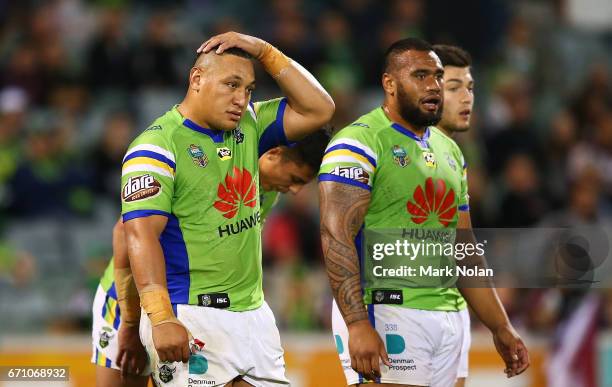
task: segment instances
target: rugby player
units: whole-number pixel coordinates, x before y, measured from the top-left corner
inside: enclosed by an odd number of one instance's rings
[[[457,46],[443,45],[433,45],[434,51],[441,61],[444,68],[444,107],[440,122],[435,126],[451,138],[457,133],[464,132],[470,128],[470,120],[474,102],[474,80],[471,73],[472,60],[469,53]],[[463,340],[457,376],[456,387],[464,387],[469,368],[469,350],[471,343],[470,316],[467,307],[459,311],[463,327]],[[463,169],[467,172],[467,166],[464,162]]]
[[[96,386],[101,387],[133,387],[146,386],[150,370],[147,364],[147,359],[138,334],[138,325],[128,326],[122,325],[114,278],[114,263],[120,268],[129,268],[128,254],[122,222],[119,220],[113,228],[113,255],[101,279],[95,296],[93,308],[92,345],[92,363],[96,364]],[[319,169],[324,150],[329,140],[330,127],[309,135],[291,147],[279,146],[271,149],[259,158],[260,196],[261,217],[263,221],[277,201],[279,192],[298,193],[304,185],[313,179]]]
[[[189,86],[184,100],[158,119],[130,145],[123,162],[122,175],[122,213],[133,281],[128,273],[115,270],[116,283],[129,294],[132,281],[136,286],[141,306],[146,313],[140,321],[140,335],[151,362],[152,374],[156,383],[166,386],[205,385],[247,385],[268,386],[287,385],[282,347],[272,312],[263,299],[261,255],[261,217],[258,196],[259,184],[258,155],[276,146],[296,141],[317,130],[331,119],[335,108],[332,99],[310,73],[265,41],[251,36],[230,32],[213,37],[203,44],[189,76]],[[275,80],[286,97],[253,104],[249,100],[255,86],[254,67],[252,58],[256,58]],[[134,296],[128,296],[120,309],[125,322],[133,323],[139,307]]]
[[[322,244],[329,277],[334,295],[333,328],[340,359],[349,385],[359,385],[368,380],[375,381],[371,385],[451,387],[456,382],[463,332],[459,312],[467,301],[481,321],[491,330],[495,344],[505,363],[507,376],[511,377],[524,371],[528,365],[527,350],[512,326],[494,290],[490,288],[412,287],[389,285],[389,278],[376,278],[380,286],[374,287],[366,281],[369,275],[361,270],[364,264],[360,257],[364,228],[450,230],[470,227],[467,183],[463,171],[463,157],[458,146],[434,126],[440,120],[443,104],[443,66],[430,44],[418,39],[408,38],[392,44],[385,55],[382,83],[385,95],[383,105],[358,119],[335,135],[326,151],[319,175]]]

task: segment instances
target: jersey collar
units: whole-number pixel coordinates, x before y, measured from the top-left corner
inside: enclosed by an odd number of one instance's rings
[[[427,127],[422,137],[417,136],[416,134],[408,129],[397,123],[392,123],[392,127],[400,133],[409,137],[416,141],[420,146],[422,148],[429,148],[427,141],[430,136],[430,131],[429,127]]]
[[[183,122],[183,125],[193,130],[204,134],[209,136],[215,143],[223,143],[224,131],[220,130],[214,130],[202,127],[197,124],[189,119],[185,118]]]

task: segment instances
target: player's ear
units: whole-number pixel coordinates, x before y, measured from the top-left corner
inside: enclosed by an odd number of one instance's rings
[[[266,156],[271,160],[275,161],[279,159],[282,155],[282,148],[280,147],[275,147],[266,152]]]
[[[203,78],[202,69],[197,67],[193,67],[190,72],[189,80],[190,82],[190,89],[195,90],[193,91],[199,92],[202,84]]]
[[[396,82],[394,78],[391,74],[385,72],[382,76],[382,86],[385,91],[385,93],[392,96],[395,95],[396,89]]]

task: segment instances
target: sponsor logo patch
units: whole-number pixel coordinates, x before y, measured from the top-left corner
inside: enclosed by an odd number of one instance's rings
[[[229,148],[225,147],[221,147],[223,148],[217,148],[217,153],[218,157],[222,160],[228,160],[232,158],[232,152]]]
[[[407,166],[410,162],[410,158],[407,155],[407,154],[406,150],[402,147],[398,145],[394,145],[392,149],[392,153],[393,159],[395,164],[403,168]]]
[[[421,224],[428,220],[432,216],[441,224],[446,228],[453,220],[457,211],[457,207],[455,201],[455,194],[453,188],[446,189],[446,182],[442,179],[437,179],[435,182],[430,176],[426,181],[424,186],[418,185],[413,193],[413,201],[409,200],[406,205],[412,221],[417,224]]]
[[[240,126],[237,126],[232,132],[232,134],[237,144],[239,144],[243,142],[245,137],[244,134],[241,129]]]
[[[162,188],[160,183],[154,177],[149,174],[143,174],[145,175],[133,176],[128,179],[122,190],[122,200],[125,202],[133,202],[153,198],[160,194]]]
[[[241,202],[246,206],[254,208],[257,200],[257,189],[255,180],[247,169],[240,170],[234,166],[232,176],[228,173],[223,183],[219,183],[217,195],[219,199],[213,205],[216,209],[222,213],[225,218],[230,219],[234,217],[238,211]]]
[[[146,129],[145,130],[145,131],[162,130],[162,127],[159,125],[154,125],[150,126]]]
[[[188,153],[192,158],[192,160],[195,165],[203,168],[207,166],[209,161],[207,156],[204,152],[201,146],[193,144],[191,144],[188,149]]]
[[[338,166],[329,173],[339,176],[343,177],[360,182],[365,184],[369,184],[369,175],[367,171],[360,167],[342,167]]]
[[[401,305],[403,302],[403,294],[401,290],[377,290],[373,292],[373,304],[394,304]]]
[[[427,167],[435,168],[436,166],[436,162],[434,154],[431,152],[423,151],[423,158]]]

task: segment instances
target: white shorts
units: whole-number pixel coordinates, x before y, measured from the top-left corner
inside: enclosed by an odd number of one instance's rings
[[[429,311],[377,304],[368,306],[370,321],[383,340],[391,363],[391,368],[381,364],[381,377],[378,383],[403,384],[436,387],[453,387],[456,381],[463,336],[462,322],[458,312]],[[351,362],[348,350],[348,329],[334,300],[332,315],[332,327],[339,356],[348,385],[364,383],[365,379],[351,368]]]
[[[118,339],[117,335],[120,322],[119,306],[114,296],[108,294],[115,292],[112,287],[108,293],[99,285],[97,289],[92,308],[92,353],[91,362],[97,365],[108,368],[119,370],[119,368],[116,364],[116,360],[118,352]],[[151,374],[150,367],[147,366],[141,375],[146,376]]]
[[[165,387],[210,386],[222,386],[241,375],[245,381],[256,387],[277,386],[288,386],[289,382],[285,376],[284,352],[281,346],[280,337],[273,314],[266,302],[259,309],[242,312],[234,312],[221,309],[191,305],[177,305],[177,318],[187,327],[194,337],[194,341],[204,345],[191,343],[192,352],[188,364],[180,362],[160,362],[153,344],[150,320],[144,313],[141,318],[140,331],[141,338],[149,355],[153,372],[153,377],[157,384]]]
[[[468,378],[469,362],[469,351],[471,344],[471,327],[470,315],[467,307],[459,312],[462,321],[463,331],[463,340],[459,365],[457,376],[457,378]]]

